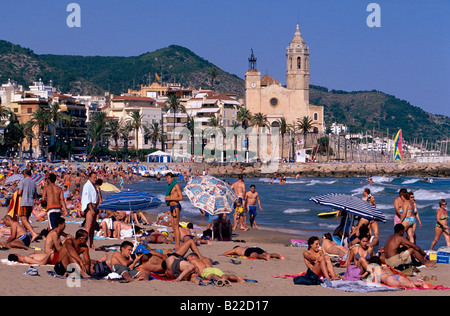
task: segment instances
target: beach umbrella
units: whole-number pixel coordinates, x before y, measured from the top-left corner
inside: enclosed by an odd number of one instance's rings
[[[100,188],[101,190],[106,191],[113,192],[117,192],[115,193],[121,192],[119,188],[118,188],[112,184],[106,182],[104,183],[100,186]]]
[[[317,203],[317,204],[327,206],[344,211],[351,214],[371,220],[380,221],[385,223],[387,220],[386,216],[379,211],[376,207],[360,198],[351,195],[331,193],[332,194],[318,195],[320,196],[311,197],[310,201]]]
[[[100,210],[121,211],[141,211],[158,207],[161,203],[161,200],[148,193],[139,191],[133,191],[124,191],[117,193],[113,194],[104,200],[98,207]],[[135,226],[133,219],[132,224],[135,237],[135,241],[137,245]]]
[[[31,178],[36,184],[36,185],[40,185],[45,179],[45,178],[43,173],[36,173],[32,175]]]
[[[23,174],[14,174],[10,176],[5,180],[5,185],[16,181],[19,181],[24,178]]]
[[[230,213],[233,209],[234,203],[238,197],[226,182],[211,176],[193,176],[184,188],[184,192],[188,197],[193,205],[198,208],[203,210],[211,215],[214,215],[224,213]]]

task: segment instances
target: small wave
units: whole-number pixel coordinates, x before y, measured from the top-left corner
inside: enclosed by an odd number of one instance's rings
[[[434,200],[438,201],[441,199],[449,199],[450,197],[450,192],[438,192],[430,190],[420,189],[419,190],[415,190],[414,193],[416,200]]]
[[[308,209],[287,209],[282,212],[285,214],[289,214],[304,213],[309,212],[312,210]]]
[[[382,186],[373,186],[373,185],[368,187],[366,186],[362,186],[364,187],[357,188],[351,191],[352,193],[357,194],[362,194],[365,188],[369,188],[371,193],[371,194],[375,195],[377,193],[382,192],[385,188]],[[376,199],[376,196],[375,197]]]
[[[375,176],[371,178],[374,183],[382,183],[387,182],[389,183],[395,178],[391,177]]]
[[[337,180],[326,181],[318,180],[313,180],[308,184],[307,185],[307,186],[311,186],[317,184],[333,184],[337,182]]]
[[[421,179],[408,179],[410,180],[406,180],[403,182],[401,183],[405,185],[406,184],[412,184],[417,182]]]

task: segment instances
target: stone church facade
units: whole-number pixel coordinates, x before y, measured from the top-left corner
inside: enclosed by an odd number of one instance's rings
[[[252,114],[261,113],[267,115],[268,120],[270,125],[274,127],[279,125],[277,121],[283,117],[286,119],[287,124],[292,124],[306,116],[311,117],[313,128],[310,132],[323,134],[324,130],[324,112],[322,106],[316,106],[309,103],[309,49],[302,37],[297,24],[297,28],[293,38],[286,50],[286,87],[279,82],[268,75],[261,78],[261,74],[256,68],[256,58],[253,53],[249,59],[249,69],[245,75],[245,101],[246,107]]]

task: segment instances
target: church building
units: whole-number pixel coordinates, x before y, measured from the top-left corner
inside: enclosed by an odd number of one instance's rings
[[[246,107],[252,114],[261,113],[267,116],[270,126],[274,127],[278,126],[278,120],[283,116],[288,124],[292,124],[306,116],[311,117],[313,128],[310,132],[319,133],[323,133],[324,129],[324,112],[322,106],[317,106],[309,104],[309,49],[302,37],[297,23],[297,28],[293,38],[286,50],[286,87],[279,82],[267,74],[261,78],[261,74],[256,68],[256,58],[253,51],[249,60],[249,69],[245,75],[245,101]]]

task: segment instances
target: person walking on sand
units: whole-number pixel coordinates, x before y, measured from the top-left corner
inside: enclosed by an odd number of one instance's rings
[[[250,187],[250,191],[245,194],[245,205],[247,206],[250,217],[250,223],[251,227],[256,229],[258,228],[255,220],[257,213],[257,209],[256,202],[258,202],[259,208],[260,211],[264,210],[262,209],[260,200],[259,195],[255,190],[255,185],[251,185]]]
[[[55,184],[57,178],[55,174],[51,173],[48,178],[50,183],[44,188],[43,192],[42,201],[46,201],[47,205],[47,213],[49,224],[49,230],[55,229],[55,220],[63,215],[63,216],[67,216],[67,210],[65,201],[62,189]]]
[[[394,201],[394,207],[395,211],[394,218],[394,227],[397,223],[398,225],[401,221],[401,215],[403,211],[403,205],[405,201],[404,197],[403,199],[404,194],[408,192],[406,188],[402,188],[399,192],[399,197],[397,197]]]
[[[447,246],[450,246],[450,233],[448,223],[448,219],[449,217],[446,208],[447,204],[445,199],[441,199],[439,202],[439,208],[436,213],[436,214],[435,237],[431,244],[430,249],[431,250],[432,250],[442,234],[444,234],[444,236]]]
[[[238,176],[238,180],[231,185],[231,188],[240,200],[242,205],[244,206],[243,221],[244,222],[246,227],[247,211],[247,210],[244,203],[244,200],[246,192],[245,184],[243,180],[243,175],[241,174],[239,175]]]
[[[179,228],[179,220],[181,209],[181,205],[180,203],[183,199],[181,188],[180,186],[174,178],[174,175],[169,171],[165,176],[168,186],[166,190],[165,199],[166,204],[170,207],[170,217],[174,234],[175,247],[177,250],[180,246],[181,235]]]
[[[19,219],[26,230],[31,233],[31,241],[33,241],[39,236],[34,230],[29,221],[29,217],[31,216],[34,203],[34,199],[35,199],[37,195],[37,191],[36,184],[31,178],[31,172],[29,169],[25,169],[23,175],[24,173],[24,178],[19,182],[18,187],[18,194],[21,198],[20,205],[20,209],[18,215]]]

